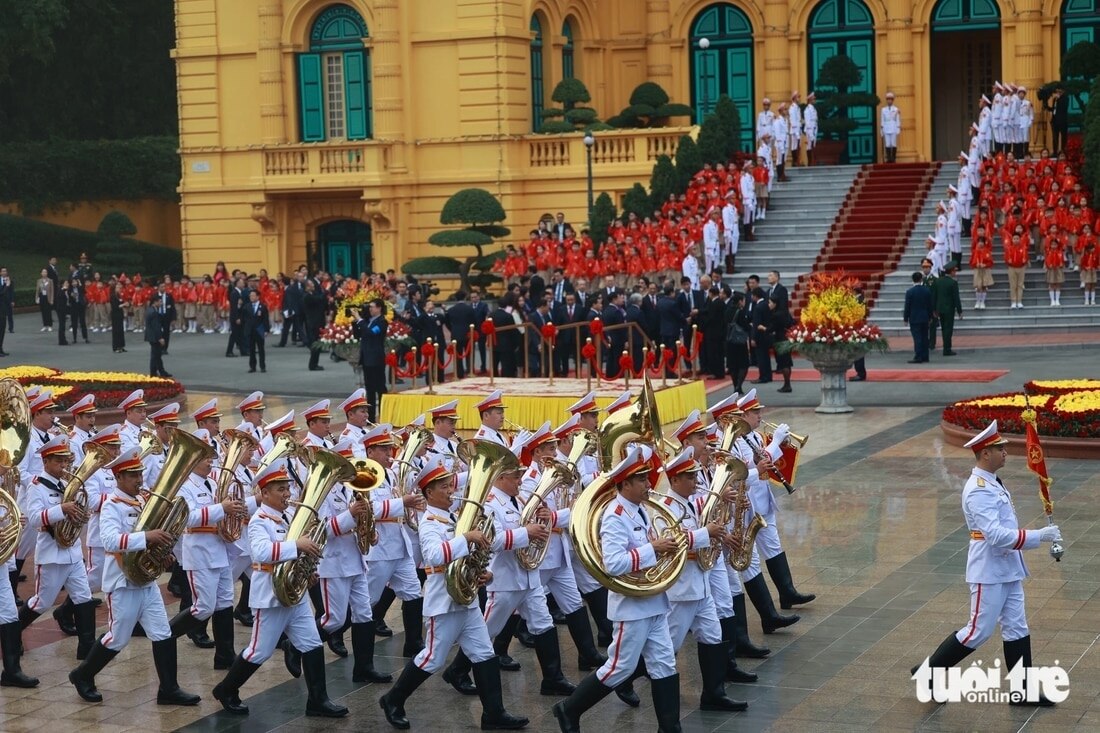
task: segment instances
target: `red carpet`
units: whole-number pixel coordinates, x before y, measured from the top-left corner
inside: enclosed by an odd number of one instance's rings
[[[868,368],[868,382],[909,382],[913,383],[936,382],[981,383],[991,382],[1009,373],[1009,370],[982,370],[918,368],[892,369]],[[819,382],[820,374],[812,368],[794,368],[792,372],[792,382]],[[731,385],[731,381],[727,379],[720,380],[709,378],[705,381],[708,393]],[[782,386],[782,377],[775,375],[770,386]],[[749,373],[749,380],[755,378],[756,371],[754,367]],[[849,379],[854,375],[854,371],[849,371]]]

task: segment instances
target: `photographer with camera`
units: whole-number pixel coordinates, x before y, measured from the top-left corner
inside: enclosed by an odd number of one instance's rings
[[[377,422],[381,397],[386,391],[385,364],[385,341],[388,329],[388,323],[384,317],[385,305],[381,299],[373,299],[365,309],[360,311],[359,316],[353,326],[353,333],[360,343],[360,357],[368,406],[368,419],[372,422]]]

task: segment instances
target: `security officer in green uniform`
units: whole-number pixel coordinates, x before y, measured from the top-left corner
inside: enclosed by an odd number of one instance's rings
[[[958,283],[955,277],[958,267],[954,262],[949,262],[945,267],[943,276],[937,279],[932,286],[934,313],[934,318],[939,321],[943,337],[943,356],[952,356],[956,354],[952,349],[952,340],[954,320],[956,316],[961,320],[962,316],[961,300]]]

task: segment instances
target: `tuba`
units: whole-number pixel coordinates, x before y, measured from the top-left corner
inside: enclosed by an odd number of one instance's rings
[[[304,484],[300,501],[290,502],[297,507],[288,529],[285,541],[293,542],[306,536],[323,550],[327,540],[326,526],[319,519],[318,512],[334,485],[339,482],[348,482],[356,477],[356,469],[347,459],[335,452],[324,448],[305,448],[306,463],[310,468],[309,475]],[[288,607],[297,605],[305,595],[319,563],[319,558],[301,554],[291,560],[276,565],[272,580],[274,592],[280,603]]]
[[[491,556],[491,544],[495,531],[492,519],[485,511],[484,503],[495,481],[503,472],[523,469],[518,459],[510,449],[492,441],[474,439],[462,442],[459,447],[459,458],[469,466],[469,476],[466,497],[458,499],[462,503],[455,529],[456,537],[472,530],[481,530],[490,546],[471,548],[470,554],[453,561],[446,567],[445,574],[446,587],[453,600],[460,605],[468,605],[477,597],[478,579],[488,566]]]
[[[0,484],[0,565],[5,563],[15,554],[21,535],[21,513],[16,499],[19,482],[19,472],[17,465],[22,461],[30,441],[30,407],[24,391],[15,379],[2,379],[0,383],[0,468],[5,469]]]
[[[121,562],[123,574],[136,585],[144,585],[156,580],[166,568],[175,543],[182,535],[187,526],[189,510],[185,499],[176,495],[194,468],[201,460],[215,457],[214,448],[188,432],[169,427],[171,439],[162,469],[154,485],[148,490],[145,504],[132,531],[139,532],[156,529],[166,530],[174,539],[173,543],[124,554]]]
[[[433,441],[432,431],[425,427],[417,425],[409,425],[404,443],[398,455],[394,460],[398,467],[395,475],[394,492],[398,498],[403,498],[407,493],[407,488],[410,484],[415,470],[414,461],[418,452]],[[406,507],[405,512],[405,523],[414,532],[418,531],[419,522],[416,510]]]
[[[220,468],[216,484],[215,502],[219,503],[228,498],[244,502],[246,498],[245,490],[235,473],[241,465],[248,448],[258,449],[259,445],[253,436],[246,432],[233,429],[228,429],[221,432],[226,440],[226,450],[223,464]],[[244,517],[234,515],[227,516],[218,523],[218,534],[225,542],[232,543],[240,539],[243,529]]]
[[[290,432],[282,432],[275,437],[272,448],[262,457],[256,469],[256,475],[258,475],[277,462],[283,459],[295,458],[304,463],[308,463],[309,457],[309,449],[297,441]]]
[[[611,591],[629,597],[644,597],[666,591],[678,578],[687,560],[687,541],[678,521],[663,504],[651,498],[644,499],[643,505],[652,521],[653,528],[661,535],[672,535],[678,542],[678,552],[660,558],[657,565],[648,569],[619,576],[610,576],[604,568],[600,532],[602,516],[617,492],[607,480],[607,473],[624,454],[629,443],[642,442],[658,447],[664,442],[651,384],[646,374],[642,390],[631,408],[620,410],[607,418],[600,427],[600,460],[603,473],[578,496],[571,509],[571,539],[578,558],[595,579]]]
[[[538,485],[524,506],[520,521],[521,526],[534,522],[544,524],[548,530],[553,530],[553,523],[536,519],[537,510],[545,503],[552,492],[560,490],[560,496],[566,497],[571,488],[579,482],[579,474],[573,464],[561,462],[553,458],[545,458],[542,463],[542,474]],[[517,563],[526,570],[536,570],[545,559],[550,543],[549,537],[546,541],[533,541],[526,547],[516,551]]]
[[[77,469],[69,474],[68,480],[63,490],[61,503],[74,502],[83,509],[83,518],[75,521],[64,518],[53,527],[53,536],[59,546],[67,548],[71,547],[78,541],[84,527],[90,519],[88,494],[85,488],[86,482],[100,469],[113,459],[105,446],[89,441],[84,444],[84,457]]]
[[[357,519],[355,531],[357,546],[361,554],[367,554],[370,548],[378,542],[375,519],[373,513],[373,507],[369,501],[369,493],[383,484],[385,479],[385,469],[379,462],[369,459],[353,459],[351,463],[355,471],[355,477],[345,483],[358,498],[367,500],[368,512]]]

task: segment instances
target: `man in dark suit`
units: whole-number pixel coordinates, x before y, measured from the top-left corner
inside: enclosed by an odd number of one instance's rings
[[[641,307],[644,297],[641,293],[632,293],[625,303],[625,322],[635,325],[625,331],[628,335],[627,347],[630,351],[635,372],[640,371],[642,367],[643,353],[643,348],[646,344],[645,317]]]
[[[283,307],[284,324],[278,347],[285,347],[288,339],[295,343],[306,340],[302,332],[302,310],[304,302],[304,278],[297,275],[284,290]]]
[[[605,275],[603,281],[603,287],[597,292],[596,296],[604,296],[604,307],[606,308],[610,303],[610,296],[622,290],[616,286],[614,276],[612,275]]]
[[[388,324],[384,316],[385,306],[381,299],[375,299],[368,304],[366,314],[361,313],[353,326],[353,333],[360,343],[360,357],[368,406],[368,419],[373,422],[378,420],[381,397],[386,391],[385,362],[385,341],[388,328]],[[317,290],[306,285],[306,305],[308,314],[309,293]]]
[[[543,365],[545,360],[544,355],[542,329],[544,325],[551,322],[550,309],[548,299],[542,299],[529,316],[525,332],[528,366],[528,376],[535,377],[542,377],[545,371]]]
[[[933,318],[938,320],[942,332],[943,356],[952,356],[956,354],[952,349],[953,324],[956,317],[962,321],[962,313],[961,301],[958,283],[954,276],[958,268],[954,262],[950,262],[945,268],[943,276],[939,278],[932,289],[934,308]]]
[[[546,290],[546,284],[544,278],[538,274],[537,268],[533,265],[528,267],[529,282],[528,285],[528,296],[527,301],[533,306],[542,302],[543,296]]]
[[[319,339],[321,331],[325,324],[325,317],[328,301],[325,295],[313,280],[304,280],[303,297],[300,315],[303,323],[303,338],[310,351],[308,365],[309,371],[320,371],[325,369],[317,363],[321,352],[313,348],[314,342]]]
[[[1045,104],[1046,109],[1051,112],[1051,128],[1053,136],[1051,155],[1056,157],[1064,150],[1068,136],[1069,116],[1068,108],[1069,98],[1062,87],[1058,85]]]
[[[565,221],[565,216],[563,212],[558,212],[550,230],[552,234],[556,235],[559,241],[564,241],[566,238],[566,234],[567,230],[572,230],[572,227],[569,223]]]
[[[548,289],[552,296],[554,304],[560,304],[564,303],[565,294],[573,291],[573,286],[569,279],[564,276],[564,272],[562,268],[556,268],[551,275],[551,280]]]
[[[497,308],[491,312],[490,317],[496,329],[494,340],[493,358],[494,368],[499,364],[498,377],[515,378],[518,372],[518,358],[521,346],[521,337],[518,329],[512,328],[502,331],[505,327],[517,325],[514,315],[516,306],[516,296],[512,291],[503,295],[497,303]]]
[[[772,373],[770,351],[773,340],[771,332],[771,320],[772,312],[767,304],[763,288],[757,287],[752,292],[751,332],[752,338],[751,344],[755,362],[758,368],[758,379],[751,382],[755,384],[763,384],[772,382]]]
[[[574,290],[576,304],[582,313],[587,313],[591,306],[593,295],[588,292],[588,281],[582,278],[578,278]]]
[[[260,292],[254,289],[249,291],[249,301],[244,314],[244,332],[248,346],[249,360],[249,373],[255,373],[258,361],[260,371],[266,373],[266,364],[265,341],[269,326],[269,317],[268,310],[260,299]]]
[[[247,351],[243,341],[243,317],[244,308],[248,301],[244,278],[240,277],[229,287],[228,300],[229,337],[227,345],[226,357],[233,357],[237,355],[233,352],[235,348],[240,351],[241,356],[247,355]]]
[[[671,349],[675,348],[676,341],[681,338],[684,327],[687,321],[679,298],[675,296],[673,287],[670,282],[666,282],[663,292],[656,305],[658,322],[659,344]]]
[[[173,376],[165,371],[163,361],[163,349],[166,340],[163,330],[163,319],[154,304],[155,300],[147,304],[145,312],[144,331],[144,339],[150,346],[150,359],[149,376],[170,377]]]
[[[655,282],[648,283],[639,306],[642,313],[642,322],[643,328],[647,336],[651,341],[656,342],[659,340],[659,320],[656,306],[659,297],[658,288]]]
[[[923,282],[924,277],[922,273],[916,271],[912,276],[913,285],[906,291],[903,315],[904,322],[909,326],[914,345],[914,358],[907,363],[924,363],[929,361],[929,330],[928,323],[932,316],[932,292]]]
[[[771,270],[768,275],[768,281],[770,286],[770,290],[768,294],[769,299],[773,299],[777,301],[776,311],[789,312],[789,298],[787,289],[780,281],[780,272],[777,270]]]
[[[922,283],[932,292],[934,292],[935,284],[939,278],[934,274],[932,261],[928,258],[924,258],[921,263]],[[929,326],[929,333],[928,340],[929,350],[935,350],[937,343],[938,320],[933,315],[928,322]]]
[[[482,299],[480,291],[476,290],[472,290],[470,296],[470,303],[474,316],[473,322],[478,336],[478,341],[477,345],[480,363],[480,373],[487,373],[487,357],[486,338],[482,335],[480,331],[482,323],[489,317],[489,311],[488,306]]]
[[[3,349],[4,338],[8,327],[8,314],[11,310],[14,298],[14,293],[10,278],[6,267],[0,267],[0,357],[5,357],[8,355]]]
[[[605,370],[608,377],[613,379],[619,377],[621,370],[619,362],[627,343],[627,336],[625,328],[616,328],[612,330],[610,327],[625,324],[625,312],[623,305],[625,298],[622,290],[617,290],[608,296],[607,303],[602,312],[602,319],[608,344],[605,353]]]
[[[551,313],[551,320],[559,328],[554,347],[554,354],[555,376],[563,377],[568,374],[571,359],[576,359],[577,347],[578,328],[569,327],[570,324],[580,323],[584,320],[583,312],[576,303],[575,293],[567,292],[564,297],[564,302],[554,306]]]
[[[703,371],[711,374],[718,379],[725,378],[725,357],[726,345],[725,340],[726,328],[725,313],[726,303],[721,297],[721,292],[718,287],[712,286],[708,295],[709,297],[700,318],[701,329],[703,334],[702,351],[703,351],[702,366]]]
[[[157,286],[157,293],[152,297],[152,302],[161,316],[163,329],[164,341],[163,353],[168,354],[169,341],[172,325],[176,321],[178,316],[174,298],[167,290],[167,284],[162,280]],[[83,304],[83,294],[81,294],[81,301]]]
[[[465,291],[460,290],[455,295],[455,303],[444,313],[444,322],[447,327],[456,346],[456,363],[457,375],[459,379],[465,378],[467,372],[468,360],[457,358],[465,352],[469,343],[471,326],[475,326],[476,317],[474,309],[468,301]]]

